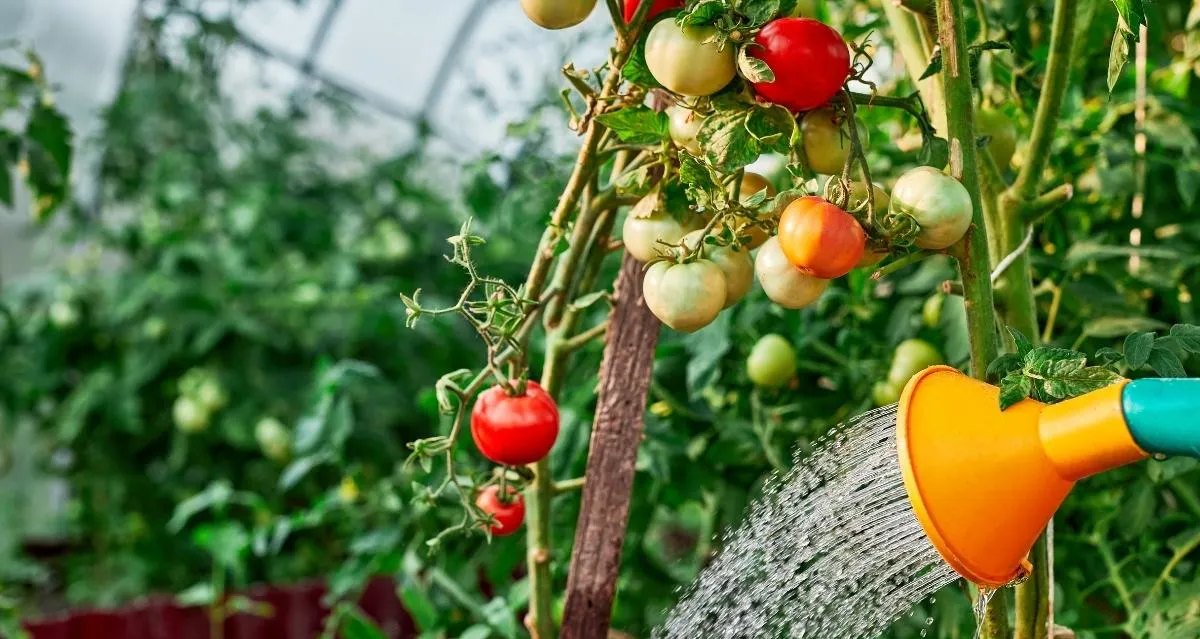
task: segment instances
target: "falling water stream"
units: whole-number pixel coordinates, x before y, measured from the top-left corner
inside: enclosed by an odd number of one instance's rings
[[[956,579],[956,574],[946,565],[921,528],[909,504],[897,459],[895,436],[895,405],[868,412],[830,431],[804,460],[797,459],[791,471],[773,476],[741,525],[724,536],[719,555],[701,574],[653,636],[657,639],[832,639],[874,638],[918,602]]]

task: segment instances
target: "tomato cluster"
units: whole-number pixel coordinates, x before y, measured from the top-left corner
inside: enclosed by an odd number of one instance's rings
[[[513,388],[500,383],[484,391],[477,397],[470,416],[471,435],[478,449],[490,461],[507,466],[517,466],[535,463],[545,458],[553,447],[559,431],[559,411],[556,403],[540,385],[532,381],[526,381],[523,388]],[[476,505],[484,512],[494,517],[497,523],[490,528],[493,535],[512,534],[520,525],[524,516],[524,505],[519,495],[500,495],[497,485],[486,486],[477,498]]]

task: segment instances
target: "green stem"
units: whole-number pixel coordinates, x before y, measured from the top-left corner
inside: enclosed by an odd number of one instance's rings
[[[891,0],[881,0],[881,5],[891,27],[894,43],[899,50],[910,76],[920,92],[930,120],[937,130],[944,131],[945,123],[942,94],[943,90],[941,76],[935,75],[924,80],[918,80],[928,65],[933,51],[923,41],[918,23],[919,18],[912,13],[897,5]]]

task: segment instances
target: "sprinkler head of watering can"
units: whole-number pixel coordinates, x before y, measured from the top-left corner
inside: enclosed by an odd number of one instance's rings
[[[903,478],[917,518],[947,564],[967,579],[982,586],[1000,587],[1020,579],[1032,569],[1025,557],[1077,480],[1143,459],[1151,454],[1200,456],[1200,379],[1148,379],[1121,383],[1051,406],[1027,399],[1003,411],[999,410],[999,389],[945,366],[934,366],[915,375],[905,387],[898,407],[897,447]]]

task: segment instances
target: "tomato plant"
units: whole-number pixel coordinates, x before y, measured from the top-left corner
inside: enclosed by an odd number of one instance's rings
[[[816,277],[830,279],[844,275],[857,266],[865,251],[866,236],[859,222],[847,212],[824,200],[810,195],[793,201],[783,212],[779,221],[779,247],[792,265]]]
[[[535,381],[528,381],[523,390],[496,385],[480,394],[471,412],[471,432],[476,445],[484,456],[494,462],[507,465],[522,465],[536,462],[547,455],[557,439],[559,428],[559,415],[556,403]]]

